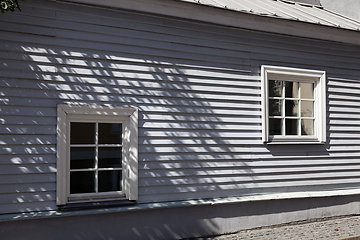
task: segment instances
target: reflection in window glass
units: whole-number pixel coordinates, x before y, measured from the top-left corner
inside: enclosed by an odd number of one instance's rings
[[[301,122],[301,134],[304,135],[314,135],[314,120],[310,119],[302,119]]]
[[[304,99],[313,99],[314,97],[313,90],[314,92],[314,84],[312,83],[300,83],[301,94],[301,98]]]
[[[314,95],[314,83],[306,83],[289,81],[269,80],[269,117],[281,117],[279,118],[269,118],[269,135],[314,135],[314,119],[308,119],[310,118],[314,118]]]
[[[313,117],[314,115],[314,106],[313,108],[314,102],[312,101],[301,101],[301,116],[304,117]]]
[[[285,97],[288,98],[298,98],[299,87],[299,83],[297,82],[286,81],[285,84]]]
[[[282,95],[283,83],[282,81],[274,80],[269,80],[269,96],[272,97],[281,97]]]
[[[283,100],[274,99],[270,99],[269,102],[269,115],[274,116],[281,116],[282,114],[282,104]]]

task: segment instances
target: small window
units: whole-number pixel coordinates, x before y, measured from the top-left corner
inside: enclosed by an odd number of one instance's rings
[[[58,168],[57,177],[57,205],[63,205],[69,203],[101,201],[118,200],[124,199],[131,200],[137,200],[137,108],[93,106],[88,105],[82,106],[76,105],[58,105],[58,141],[57,164]]]
[[[326,141],[326,119],[325,72],[321,71],[269,66],[262,66],[262,106],[263,142],[274,143],[322,143]]]

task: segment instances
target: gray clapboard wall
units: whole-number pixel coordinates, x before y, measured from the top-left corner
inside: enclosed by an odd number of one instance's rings
[[[50,210],[56,209],[56,103],[71,103],[106,104],[139,107],[139,203],[288,192],[315,191],[360,188],[360,85],[359,81],[360,47],[317,40],[306,39],[232,28],[160,16],[57,2],[33,0],[22,4],[22,12],[0,15],[0,205],[0,213],[7,213]],[[265,146],[261,140],[260,82],[260,68],[262,64],[325,70],[328,76],[327,91],[327,141],[325,145]]]

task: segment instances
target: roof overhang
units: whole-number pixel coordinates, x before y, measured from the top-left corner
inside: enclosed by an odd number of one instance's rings
[[[319,6],[321,5],[320,0],[288,0],[286,1],[301,3],[315,5]]]
[[[265,16],[239,11],[234,11],[224,8],[220,8],[202,4],[195,4],[187,1],[171,0],[100,0],[72,0],[72,2],[95,5],[113,8],[118,8],[170,16],[212,23],[234,27],[282,34],[294,36],[340,42],[352,44],[360,45],[360,32],[355,30],[351,30],[343,28],[311,23],[295,20],[273,17]]]

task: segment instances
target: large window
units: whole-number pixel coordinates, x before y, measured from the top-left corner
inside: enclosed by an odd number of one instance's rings
[[[326,113],[325,72],[321,71],[268,66],[262,66],[262,95],[263,141],[271,143],[320,143],[326,141]]]
[[[85,105],[81,106],[77,105],[58,105],[58,150],[57,205],[63,205],[69,203],[99,201],[118,200],[122,199],[137,200],[137,108],[112,107]]]

